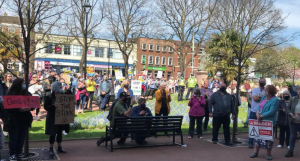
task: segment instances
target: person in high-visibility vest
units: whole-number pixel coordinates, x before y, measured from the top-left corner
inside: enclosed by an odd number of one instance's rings
[[[181,101],[182,99],[185,88],[185,83],[184,74],[183,76],[182,74],[180,79],[178,79],[178,101]]]
[[[190,93],[192,92],[192,94],[194,90],[197,85],[197,79],[195,78],[193,73],[191,73],[191,77],[188,79],[187,84],[188,91],[186,95],[186,100],[190,99],[189,98]]]

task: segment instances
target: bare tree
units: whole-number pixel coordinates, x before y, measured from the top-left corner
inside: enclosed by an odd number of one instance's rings
[[[128,71],[129,65],[128,61],[131,54],[134,49],[134,45],[135,41],[134,40],[142,35],[146,27],[149,23],[151,21],[149,17],[150,17],[149,13],[144,6],[147,6],[147,0],[113,0],[107,5],[109,6],[108,13],[108,21],[109,27],[108,27],[116,41],[120,51],[121,51],[124,60],[125,68],[125,78],[128,78]]]
[[[235,71],[237,75],[237,87],[241,86],[242,78],[242,70],[249,58],[256,53],[261,50],[275,47],[291,40],[293,37],[282,37],[281,31],[285,28],[284,21],[285,19],[279,9],[275,8],[273,0],[220,0],[218,3],[213,21],[215,29],[221,32],[226,32],[231,31],[236,32],[240,35],[239,44],[237,47],[231,47],[234,54],[235,54],[235,58],[237,69],[230,69]],[[237,117],[235,117],[234,121],[232,141],[233,140],[234,144],[236,140],[235,136],[237,127]],[[235,104],[235,113],[238,114],[238,100],[236,97]],[[241,89],[237,88],[236,94],[239,95]]]
[[[195,48],[200,49],[205,41],[209,32],[213,13],[216,6],[216,2],[219,0],[183,0],[179,1],[171,0],[157,0],[158,10],[157,15],[166,27],[166,31],[171,30],[168,40],[179,39],[179,42],[175,42],[178,48],[176,50],[179,57],[179,64],[181,73],[185,73],[185,68],[191,63],[193,58],[196,57],[199,52],[197,50],[195,55],[185,62],[187,56],[192,46],[192,39],[194,34],[196,42]]]
[[[74,36],[75,40],[81,45],[82,49],[86,48],[85,44],[87,44],[88,48],[94,39],[95,33],[93,33],[100,25],[104,18],[105,17],[104,2],[103,0],[92,0],[90,4],[91,6],[89,10],[90,11],[86,11],[84,7],[85,3],[90,1],[82,0],[72,0],[71,3],[72,7],[72,11],[69,13],[67,13],[67,21],[66,26],[69,33],[73,36]],[[85,61],[85,50],[81,50],[83,51],[81,57],[79,66],[79,70],[80,74],[83,70],[83,66]],[[88,14],[87,26],[85,25],[86,21],[86,12],[90,12]],[[86,43],[84,37],[86,36],[90,37],[89,38]],[[85,31],[86,27],[88,28],[87,32],[87,36]]]
[[[44,32],[40,32],[44,35],[51,30],[54,25],[60,18],[61,13],[67,9],[63,7],[58,7],[63,5],[59,3],[63,0],[12,0],[10,1],[6,1],[8,7],[14,12],[18,15],[21,29],[21,33],[22,45],[18,43],[14,43],[14,48],[19,49],[16,53],[12,52],[15,58],[21,62],[22,62],[25,75],[26,90],[28,89],[29,83],[29,74],[30,64],[34,64],[32,57],[34,57],[34,54],[40,49],[36,49],[36,42],[40,40],[35,39],[36,28],[39,23],[44,22],[45,26]],[[25,153],[27,157],[28,155],[29,145],[28,140],[28,134],[25,144]]]
[[[2,7],[5,1],[6,0],[0,0],[0,9]]]

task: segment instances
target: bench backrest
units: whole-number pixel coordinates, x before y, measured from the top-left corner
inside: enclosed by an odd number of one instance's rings
[[[113,131],[111,132],[115,133],[132,132],[132,133],[137,132],[157,132],[172,131],[176,131],[181,130],[181,128],[183,116],[148,116],[146,117],[129,117],[131,118],[123,117],[115,117]]]

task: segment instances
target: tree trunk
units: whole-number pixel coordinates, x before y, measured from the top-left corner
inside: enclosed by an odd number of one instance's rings
[[[30,46],[30,55],[31,53],[32,55],[30,56],[29,60],[30,64],[29,62],[29,73],[33,73],[34,69],[35,61],[35,54],[33,54],[32,53],[36,50],[36,43],[34,42],[35,40],[35,34],[34,32],[30,32],[31,36],[31,40],[33,40]]]
[[[87,71],[83,71],[83,69],[85,61],[85,53],[86,55],[85,51],[85,40],[83,40],[83,43],[84,45],[81,46],[83,50],[82,49],[82,53],[79,65],[79,71],[78,72],[82,74],[84,77],[83,72],[86,74],[85,72]]]
[[[125,79],[128,79],[128,70],[129,68],[128,57],[126,56],[123,56],[125,67]],[[124,53],[122,54],[124,55]],[[137,73],[136,72],[136,74],[137,74]]]

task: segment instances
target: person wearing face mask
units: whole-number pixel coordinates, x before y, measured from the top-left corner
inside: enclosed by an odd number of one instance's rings
[[[204,97],[200,95],[202,94],[201,93],[199,89],[195,89],[194,92],[189,101],[188,106],[190,106],[189,115],[190,120],[189,129],[189,134],[188,138],[190,139],[193,138],[195,126],[195,121],[197,121],[197,132],[198,138],[203,139],[202,134],[202,121],[205,114],[205,109],[206,101]]]
[[[117,96],[117,100],[119,98],[120,94],[120,93],[125,92],[126,92],[127,96],[126,102],[127,106],[129,106],[131,101],[131,99],[135,98],[134,97],[133,92],[129,87],[129,82],[128,80],[124,80],[122,83],[121,87],[118,92]]]
[[[265,91],[265,96],[263,96],[259,105],[256,110],[256,117],[258,121],[258,122],[265,121],[272,121],[274,126],[276,122],[277,114],[278,110],[279,102],[278,98],[276,96],[277,90],[276,92],[276,87],[273,85],[267,85]],[[272,140],[267,140],[255,138],[253,139],[253,143],[255,146],[254,152],[250,155],[250,158],[254,158],[258,156],[258,151],[259,153],[260,148],[266,149],[267,151],[267,160],[272,160],[272,154],[271,154],[273,146],[274,141]]]
[[[178,83],[178,99],[177,97],[178,101],[181,101],[184,93],[185,87],[185,81],[184,76],[182,73],[181,78],[179,78]]]
[[[287,157],[291,157],[295,156],[293,154],[295,146],[295,145],[297,138],[297,133],[300,129],[300,89],[299,87],[297,91],[298,96],[293,97],[290,102],[286,109],[286,113],[287,113],[290,130],[290,140],[289,145],[290,147],[288,153],[284,156]]]
[[[191,77],[188,79],[187,83],[188,91],[185,98],[187,101],[189,98],[189,96],[192,91],[194,91],[194,90],[196,87],[198,83],[196,78],[195,78],[193,73],[191,73]]]
[[[39,79],[38,80],[38,76],[34,74],[32,77],[32,80],[30,81],[30,85],[28,89],[28,90],[32,95],[33,96],[38,96],[40,98],[40,102],[42,102],[42,95],[43,89]],[[36,114],[35,119],[38,121],[40,121],[40,117],[38,116],[40,109],[41,108],[36,108]]]
[[[289,92],[290,91],[284,91],[282,95],[282,97],[283,99],[279,101],[278,114],[278,118],[277,123],[280,128],[279,143],[278,148],[283,148],[284,146],[284,140],[286,140],[286,147],[289,148],[290,131],[289,126],[288,120],[287,117],[286,108],[290,102],[291,96]]]
[[[147,107],[146,106],[146,99],[142,98],[141,97],[138,101],[138,106],[133,107],[131,112],[130,117],[147,116],[152,116],[151,110]],[[146,144],[148,143],[144,140],[146,139],[145,134],[141,133],[134,133],[136,134],[131,134],[132,137],[135,142],[140,145]]]
[[[209,116],[214,118],[213,119],[213,134],[212,132],[213,139],[212,137],[213,144],[217,144],[218,140],[219,129],[223,123],[223,128],[225,141],[225,145],[229,146],[233,144],[230,141],[230,114],[232,114],[232,120],[235,116],[234,109],[234,103],[231,95],[226,92],[226,86],[224,83],[220,83],[220,90],[212,94],[209,101]]]
[[[205,105],[205,119],[203,129],[205,131],[207,131],[207,128],[209,120],[209,109],[208,104],[209,106],[209,100],[211,96],[213,93],[212,89],[207,88],[209,87],[209,83],[208,81],[204,81],[204,87],[200,89],[201,95],[204,96],[206,104]]]
[[[265,90],[266,80],[265,78],[261,78],[259,81],[259,87],[255,88],[252,89],[251,97],[252,95],[251,107],[249,117],[249,119],[257,119],[256,114],[257,108],[259,107],[260,103],[262,97],[265,96]],[[253,138],[249,138],[248,148],[249,146],[249,148],[253,148],[254,147],[253,144]]]
[[[51,86],[52,93],[49,95],[45,97],[45,103],[44,107],[47,112],[46,121],[45,134],[50,136],[49,137],[50,148],[49,153],[52,156],[56,155],[55,154],[53,148],[55,140],[55,136],[56,137],[56,141],[58,145],[58,147],[57,151],[60,153],[67,153],[62,147],[61,145],[62,141],[62,134],[64,130],[67,133],[69,133],[70,124],[55,125],[55,110],[58,105],[56,102],[56,95],[60,94],[64,94],[64,91],[61,82],[54,82]]]
[[[85,80],[81,77],[80,77],[78,82],[77,85],[77,89],[76,89],[77,91],[75,96],[76,104],[76,112],[74,113],[78,114],[80,111],[83,115],[84,113],[84,107],[86,99],[88,96],[86,88],[84,81]],[[78,108],[81,107],[81,109]]]
[[[108,79],[106,75],[103,76],[103,81],[101,82],[99,87],[100,95],[101,106],[99,108],[100,112],[101,111],[106,109],[106,104],[109,99],[109,95],[111,90],[111,85],[108,81]]]
[[[87,81],[86,85],[87,87],[87,91],[89,100],[88,101],[88,106],[87,104],[89,111],[92,111],[92,103],[95,89],[96,81],[95,83],[94,77],[90,76],[88,80]]]
[[[289,85],[288,87],[288,91],[289,91],[292,97],[297,96],[297,91],[296,93],[293,89],[293,86]]]
[[[4,111],[5,113],[3,121],[4,125],[4,131],[8,132],[9,136],[9,144],[8,142],[9,148],[10,160],[25,159],[23,152],[22,154],[22,150],[25,140],[25,139],[28,133],[28,130],[31,126],[33,119],[30,111],[33,110],[30,108],[23,108],[19,109],[5,109]],[[23,96],[32,95],[27,91],[26,90],[26,86],[27,85],[23,84],[24,80],[19,78],[12,82],[12,84],[8,92],[7,96],[20,95],[25,95]]]

